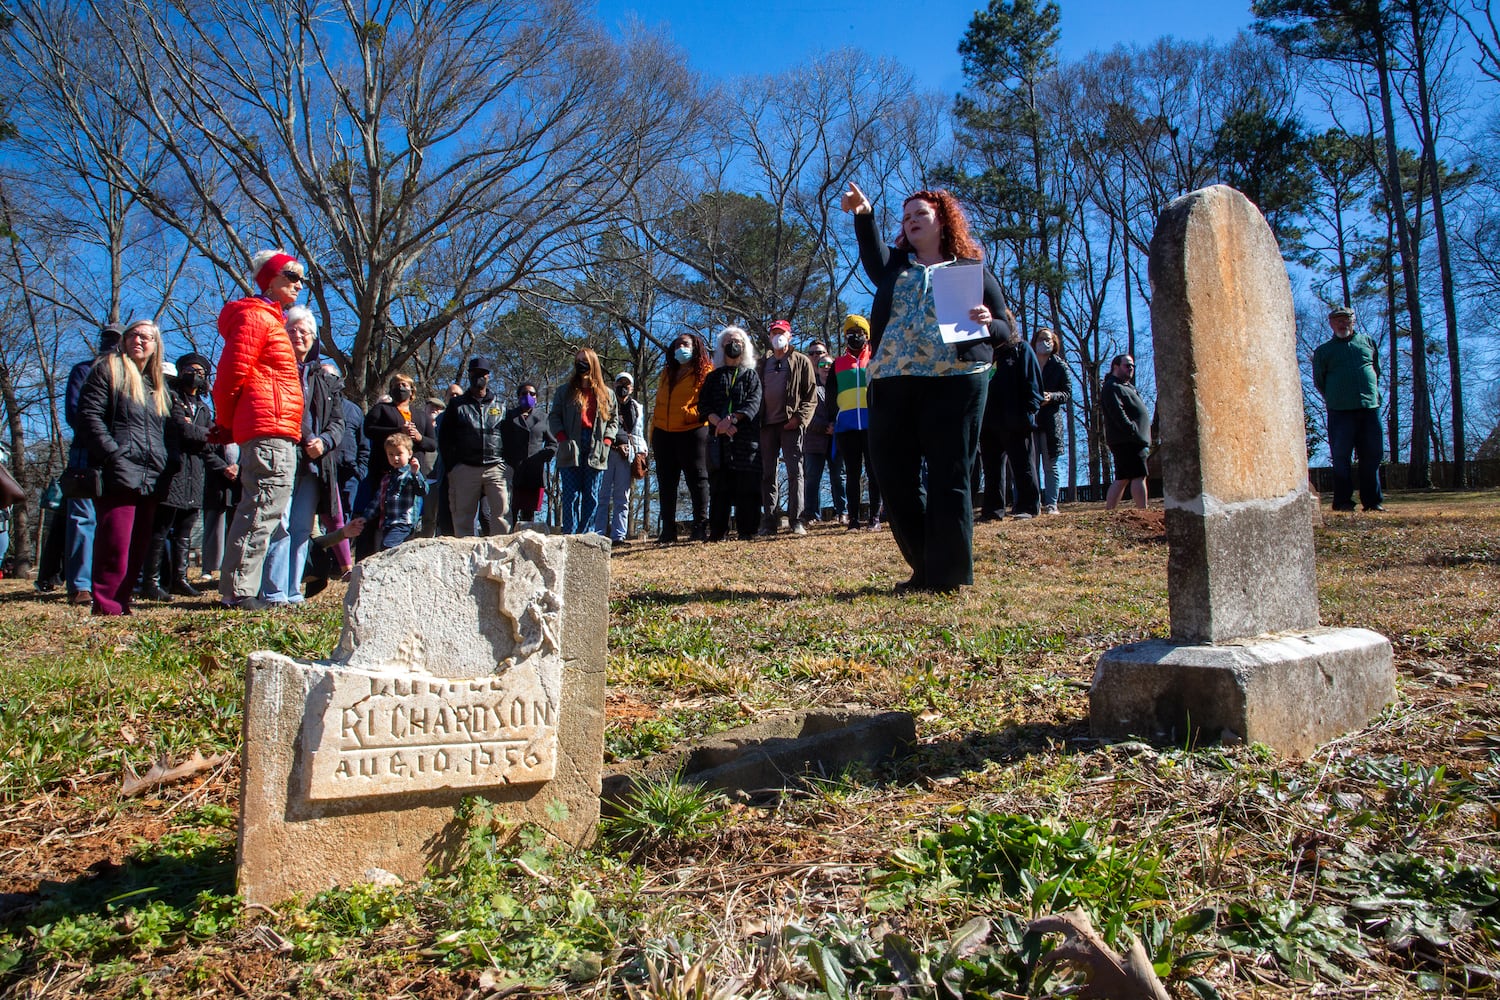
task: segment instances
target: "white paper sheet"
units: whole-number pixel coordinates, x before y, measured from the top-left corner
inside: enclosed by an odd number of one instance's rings
[[[929,278],[935,305],[936,316],[944,343],[958,343],[983,338],[989,335],[988,327],[969,318],[970,309],[983,303],[983,267],[976,265],[950,265],[930,271]]]

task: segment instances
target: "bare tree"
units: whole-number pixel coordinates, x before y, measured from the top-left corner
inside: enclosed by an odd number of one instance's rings
[[[113,97],[165,157],[159,173],[148,175],[75,116],[115,188],[129,193],[246,293],[245,260],[263,244],[290,248],[310,264],[312,302],[325,328],[344,332],[330,351],[345,367],[356,395],[367,394],[462,315],[516,290],[558,250],[608,218],[687,126],[679,97],[688,78],[677,53],[639,32],[616,43],[566,1],[464,0],[445,4],[300,0],[252,7],[220,0],[192,0],[171,4],[4,0],[27,46],[43,56],[27,69],[30,83],[56,91],[89,91],[103,60],[119,66],[127,81]],[[103,38],[99,46],[76,45],[78,37]]]

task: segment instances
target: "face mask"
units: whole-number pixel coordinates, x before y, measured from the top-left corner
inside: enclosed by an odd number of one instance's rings
[[[672,356],[680,363],[686,363],[692,359],[693,353],[692,348],[687,346],[680,346],[675,349]]]
[[[724,346],[724,353],[727,358],[735,359],[739,358],[743,355],[744,345],[738,340],[728,341]]]
[[[1050,342],[1037,342],[1034,346],[1034,350],[1040,355],[1046,355],[1051,353],[1051,349]]]
[[[863,335],[853,335],[846,338],[846,343],[849,349],[856,354],[863,350],[868,340]]]
[[[771,343],[774,349],[779,351],[784,350],[789,346],[790,338],[788,334],[777,334],[771,338]]]
[[[631,390],[631,386],[627,384],[616,384],[615,389],[617,396],[623,397],[629,394]]]
[[[585,374],[589,372],[590,366],[588,362],[584,360],[575,360],[574,367],[575,367],[575,371],[581,374]]]
[[[534,408],[537,401],[537,396],[533,393],[523,393],[520,397],[522,406],[528,408]]]
[[[394,402],[400,403],[409,400],[412,394],[412,389],[404,385],[398,385],[392,389],[391,395]]]

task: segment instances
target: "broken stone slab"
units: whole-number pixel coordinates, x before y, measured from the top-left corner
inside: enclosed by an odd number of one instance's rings
[[[830,777],[855,764],[874,765],[910,752],[916,741],[915,722],[910,713],[861,709],[842,709],[781,713],[752,724],[694,740],[642,761],[625,762],[604,779],[602,796],[606,802],[621,802],[640,780],[663,780],[679,774],[684,782],[725,791],[753,792],[790,787],[806,776]]]
[[[1138,738],[1179,745],[1219,742],[1226,733],[1269,746],[1290,756],[1307,757],[1326,741],[1362,727],[1395,697],[1395,672],[1390,643],[1377,633],[1357,628],[1318,628],[1230,641],[1212,645],[1153,640],[1120,646],[1106,652],[1098,663],[1090,696],[1091,729],[1096,737],[1121,739]]]
[[[609,565],[607,543],[592,536],[547,536],[524,532],[487,538],[419,540],[379,554],[359,565],[346,598],[345,627],[333,661],[306,663],[268,652],[251,655],[247,672],[238,868],[239,890],[248,902],[266,904],[362,880],[373,867],[410,880],[456,861],[465,832],[454,811],[465,796],[480,795],[515,823],[532,822],[569,844],[590,842],[597,826],[602,767]]]
[[[1295,313],[1289,278],[1274,235],[1258,209],[1235,189],[1220,185],[1192,192],[1171,202],[1160,218],[1151,243],[1152,321],[1166,521],[1170,550],[1168,576],[1172,637],[1185,642],[1211,642],[1285,630],[1312,628],[1318,624],[1313,531],[1318,499],[1309,490],[1302,390],[1296,350]]]

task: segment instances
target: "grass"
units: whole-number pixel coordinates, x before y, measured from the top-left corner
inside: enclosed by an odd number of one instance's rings
[[[1308,761],[1284,760],[1258,746],[1164,749],[1089,740],[1087,688],[1097,656],[1112,645],[1167,633],[1166,552],[1159,515],[1091,510],[979,529],[975,586],[956,598],[890,596],[904,572],[889,536],[817,528],[806,538],[701,546],[633,546],[613,559],[607,746],[612,759],[636,758],[776,709],[867,705],[916,713],[920,744],[909,758],[875,769],[859,768],[762,807],[699,800],[679,788],[650,789],[629,824],[588,852],[564,852],[482,808],[470,808],[466,858],[453,872],[396,888],[352,887],[265,911],[241,908],[231,894],[231,845],[239,778],[234,764],[132,800],[117,794],[123,766],[237,748],[244,653],[260,648],[321,656],[338,637],[338,595],[331,592],[299,615],[228,615],[188,603],[103,622],[5,580],[0,591],[0,996],[482,996],[513,989],[582,996],[1039,996],[1066,986],[1065,975],[1032,982],[1039,958],[1056,942],[1025,933],[1030,916],[1078,904],[1113,941],[1138,938],[1177,997],[1500,995],[1500,701],[1494,688],[1500,653],[1500,510],[1491,494],[1394,496],[1386,516],[1329,516],[1317,532],[1322,621],[1376,629],[1394,642],[1399,701],[1364,731],[1336,740]]]

